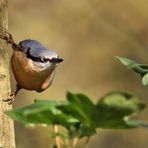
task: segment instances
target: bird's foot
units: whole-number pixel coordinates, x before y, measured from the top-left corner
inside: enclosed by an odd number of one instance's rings
[[[21,47],[17,44],[15,42],[11,34],[7,31],[5,31],[5,35],[0,35],[0,38],[6,41],[6,43],[12,45],[12,47],[14,50],[18,50],[23,51]]]
[[[3,39],[6,40],[7,44],[9,44],[13,45],[15,43],[12,36],[9,32],[6,31],[5,33],[5,37],[4,35]]]
[[[2,101],[7,102],[8,102],[8,105],[12,105],[13,101],[14,102],[16,94],[15,93],[11,93],[8,97],[8,98]]]
[[[0,35],[0,38],[6,41],[8,43],[6,44],[11,44],[11,45],[15,44],[15,43],[11,34],[7,31],[5,31],[5,35]]]

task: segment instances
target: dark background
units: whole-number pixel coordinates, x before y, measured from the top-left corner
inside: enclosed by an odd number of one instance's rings
[[[21,107],[32,103],[35,98],[46,99],[64,99],[67,90],[71,90],[74,92],[84,92],[94,99],[94,102],[106,93],[113,90],[121,90],[130,92],[135,94],[143,101],[147,102],[148,98],[148,88],[141,85],[140,77],[123,66],[114,58],[115,55],[124,56],[138,61],[142,63],[148,63],[148,6],[146,0],[81,0],[31,0],[27,1],[23,0],[12,0],[8,2],[9,4],[9,32],[13,34],[16,42],[29,38],[38,40],[44,44],[47,48],[54,49],[65,61],[59,65],[56,71],[56,75],[53,83],[51,87],[42,93],[38,93],[31,91],[21,90],[13,107]],[[94,148],[148,148],[148,129],[116,130],[105,130],[99,129],[97,135],[92,138],[89,147]],[[22,124],[16,123],[16,134],[17,148],[48,148],[50,143],[49,134],[47,128],[38,127],[34,128],[25,128]],[[148,108],[146,109],[140,114],[139,119],[148,120],[147,115]],[[15,82],[12,74],[12,85],[14,90]],[[81,144],[83,140],[78,147],[82,148]]]

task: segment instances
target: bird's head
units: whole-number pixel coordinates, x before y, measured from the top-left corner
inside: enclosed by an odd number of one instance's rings
[[[20,47],[22,48],[26,55],[29,60],[32,60],[33,65],[37,67],[45,69],[45,68],[56,67],[56,65],[62,62],[63,60],[61,57],[60,59],[58,55],[55,51],[51,50],[48,49],[43,46],[42,44],[35,40],[24,40],[19,43]]]

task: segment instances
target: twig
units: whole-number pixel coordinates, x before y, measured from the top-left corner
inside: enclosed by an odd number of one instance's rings
[[[56,134],[58,134],[58,127],[59,126],[55,125],[53,127],[55,135],[55,140],[57,148],[61,148],[60,137]]]
[[[78,138],[74,138],[73,140],[72,147],[73,148],[77,145],[79,139]]]
[[[66,148],[71,148],[69,145],[69,139],[65,139],[64,141]]]
[[[85,140],[84,148],[88,148],[88,144],[90,140],[90,137],[87,137],[86,142]]]

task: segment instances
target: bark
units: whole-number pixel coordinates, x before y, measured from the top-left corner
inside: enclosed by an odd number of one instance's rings
[[[10,88],[10,82],[9,65],[9,59],[8,52],[9,48],[5,41],[1,39],[0,40],[0,148],[14,148],[15,146],[14,128],[13,122],[4,112],[12,108],[12,106],[7,103],[2,101],[4,99],[6,99],[11,91]],[[8,9],[7,0],[0,0],[0,34],[3,35],[5,34],[5,30],[9,29],[8,28]]]

